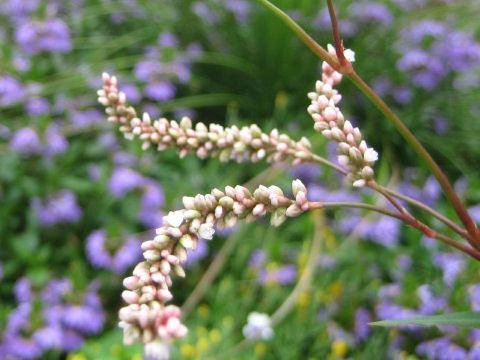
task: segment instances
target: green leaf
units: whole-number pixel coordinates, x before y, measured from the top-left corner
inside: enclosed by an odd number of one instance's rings
[[[369,325],[376,326],[390,326],[413,325],[427,326],[450,325],[469,327],[480,328],[480,312],[459,312],[457,313],[443,314],[428,316],[419,316],[411,317],[399,320],[386,320],[369,323]]]

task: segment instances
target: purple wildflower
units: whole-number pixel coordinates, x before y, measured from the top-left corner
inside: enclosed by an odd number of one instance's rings
[[[73,111],[70,117],[70,121],[75,129],[81,129],[93,125],[91,124],[100,123],[104,121],[103,113],[96,109],[89,109],[91,110],[79,111]]]
[[[78,331],[82,333],[91,335],[99,332],[102,328],[105,320],[105,316],[102,309],[89,306],[84,304],[80,305],[67,305],[64,309],[62,316],[62,320],[64,325],[69,329]]]
[[[471,286],[470,286],[469,290],[470,296],[470,301],[472,310],[476,311],[480,311],[480,284],[476,284]]]
[[[42,355],[42,350],[33,340],[21,337],[22,336],[12,336],[14,337],[9,337],[8,341],[4,343],[5,347],[4,352],[5,350],[6,355],[13,358],[28,359],[36,359]]]
[[[82,346],[84,342],[84,338],[81,335],[74,331],[70,330],[67,330],[62,332],[62,346],[65,351],[70,352],[75,350]]]
[[[155,181],[151,179],[145,179],[144,188],[144,192],[142,198],[142,208],[155,208],[159,207],[163,205],[165,201],[165,196],[162,187]]]
[[[307,185],[311,183],[315,182],[320,175],[321,171],[320,167],[315,164],[305,163],[291,168],[289,171],[290,176],[294,179],[300,179],[303,183]]]
[[[16,281],[14,288],[14,292],[16,300],[19,303],[27,302],[31,302],[33,297],[31,287],[31,283],[30,279],[26,277],[22,277]]]
[[[449,129],[449,125],[447,119],[442,116],[436,116],[433,122],[433,127],[436,133],[441,135],[446,133]]]
[[[71,50],[72,44],[71,46],[70,32],[68,27],[61,19],[55,18],[57,19],[48,19],[44,21],[28,21],[23,23],[15,32],[15,40],[23,49],[27,54],[37,54],[43,51],[60,52],[67,52]]]
[[[77,205],[75,194],[69,190],[60,190],[55,195],[48,197],[46,203],[44,203],[39,199],[33,199],[33,206],[37,213],[38,219],[42,226],[52,226],[58,223],[72,223],[78,221],[82,215],[82,209]]]
[[[359,2],[355,2],[350,5],[348,9],[350,16],[354,19],[362,23],[369,24],[375,22],[384,26],[390,26],[393,20],[393,16],[387,6],[381,3],[374,2],[370,1],[361,1]]]
[[[237,22],[241,23],[245,23],[247,21],[247,17],[250,10],[250,5],[247,1],[243,0],[226,0],[225,3],[225,7],[234,14],[237,21]]]
[[[87,258],[91,264],[95,267],[102,268],[111,268],[112,262],[111,255],[105,250],[106,234],[105,230],[97,230],[92,233],[86,238],[86,250]]]
[[[20,82],[13,77],[9,76],[0,76],[0,107],[4,107],[9,106],[22,101],[24,97],[25,93],[24,89]]]
[[[28,115],[33,117],[37,117],[41,116],[48,115],[50,110],[50,106],[48,100],[44,98],[39,97],[35,97],[27,100],[25,104],[25,110]]]
[[[480,204],[474,206],[469,208],[468,211],[471,216],[475,222],[480,224]]]
[[[14,310],[10,312],[4,335],[12,336],[16,334],[25,326],[29,323],[29,318],[32,308],[32,304],[29,302],[22,302]]]
[[[134,85],[130,83],[124,83],[119,86],[119,90],[125,93],[130,103],[135,104],[139,103],[141,99],[141,94],[137,86]]]
[[[262,266],[262,265],[266,260],[267,257],[265,252],[263,249],[259,249],[254,251],[249,260],[249,267],[255,269],[257,269]]]
[[[42,148],[39,137],[35,129],[28,127],[23,127],[16,131],[10,141],[10,149],[21,154],[28,155],[38,154],[41,152]]]
[[[113,271],[119,274],[125,273],[128,268],[134,265],[139,262],[142,256],[142,251],[140,243],[136,238],[131,238],[126,240],[124,244],[117,250],[113,257],[112,263],[112,267]]]
[[[91,181],[97,182],[100,178],[101,177],[100,168],[97,164],[89,164],[88,169],[88,175]]]
[[[175,86],[171,83],[167,81],[155,81],[148,84],[145,88],[145,95],[149,98],[153,100],[160,101],[164,101],[172,99],[175,95],[176,90]]]
[[[117,152],[114,154],[113,163],[117,166],[128,166],[132,167],[137,165],[138,159],[137,157],[133,155],[126,152],[120,151],[121,152]]]
[[[206,240],[201,238],[198,242],[196,250],[187,249],[187,261],[185,265],[186,267],[190,267],[191,266],[197,262],[205,258],[208,254],[208,247],[207,242]]]
[[[421,343],[417,346],[416,350],[419,355],[425,356],[429,359],[434,360],[463,360],[467,358],[467,354],[466,350],[457,345],[453,343],[447,337],[437,338],[437,339]]]
[[[128,168],[121,167],[115,169],[112,174],[109,180],[108,185],[108,189],[114,196],[118,198],[123,196],[130,191],[143,185],[144,179],[142,175],[135,171]]]
[[[60,327],[45,327],[35,331],[35,332],[32,336],[33,341],[44,351],[47,351],[53,349],[60,349],[62,345],[61,336],[62,338],[62,331]]]
[[[420,313],[423,315],[432,315],[436,312],[440,310],[445,310],[447,307],[447,299],[443,296],[436,296],[432,293],[430,285],[421,285],[417,290],[417,294],[421,300]]]
[[[366,339],[369,335],[371,331],[371,330],[368,324],[371,320],[371,315],[369,311],[367,309],[363,308],[358,308],[355,314],[355,325],[354,332],[357,339],[362,340]]]
[[[454,283],[459,274],[464,270],[465,266],[465,259],[461,254],[457,253],[446,253],[437,252],[433,256],[434,263],[442,269],[443,273],[443,279],[445,284],[450,288]]]
[[[41,292],[40,296],[43,301],[48,304],[57,304],[61,302],[64,295],[72,291],[72,284],[70,279],[65,278],[61,279],[52,279]]]
[[[269,270],[264,269],[260,271],[258,275],[258,279],[259,283],[263,285],[268,284],[273,284],[288,285],[294,282],[297,276],[297,268],[293,265],[286,265],[275,269]]]
[[[44,150],[45,154],[49,157],[66,152],[68,147],[68,142],[58,127],[54,125],[50,125],[47,129],[45,133],[45,143]]]
[[[177,36],[174,34],[170,32],[162,32],[159,36],[157,41],[160,46],[163,47],[169,48],[173,48],[177,47],[179,42]]]

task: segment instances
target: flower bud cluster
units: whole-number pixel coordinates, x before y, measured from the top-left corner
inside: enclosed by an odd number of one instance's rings
[[[200,238],[211,240],[215,230],[233,226],[240,220],[253,221],[267,213],[271,213],[271,224],[277,226],[284,222],[287,217],[295,217],[309,209],[306,188],[300,180],[294,180],[292,186],[293,200],[284,196],[283,191],[277,186],[259,186],[252,194],[247,188],[240,186],[233,187],[227,186],[224,190],[214,189],[209,194],[183,198],[183,209],[169,213],[163,220],[163,226],[157,229],[154,239],[146,241],[142,244],[143,253],[145,260],[136,266],[132,275],[124,279],[124,285],[127,290],[123,291],[122,297],[128,304],[119,311],[120,325],[124,331],[124,341],[127,345],[139,340],[147,344],[159,338],[165,341],[184,336],[188,330],[180,321],[180,309],[173,305],[165,305],[174,297],[170,291],[172,285],[171,272],[183,278],[185,274],[182,264],[187,260],[187,249],[195,250]]]
[[[118,90],[116,77],[103,73],[103,79],[104,87],[98,91],[98,101],[105,106],[109,121],[120,125],[120,129],[128,140],[138,136],[143,142],[143,150],[155,145],[159,151],[169,148],[176,148],[181,158],[188,153],[194,153],[200,158],[219,157],[221,161],[227,161],[234,158],[237,162],[250,161],[255,162],[265,159],[269,162],[278,162],[290,159],[296,164],[310,160],[312,156],[310,141],[304,137],[299,141],[292,140],[288,135],[279,133],[277,129],[273,129],[269,134],[265,133],[255,124],[239,128],[235,126],[225,128],[217,124],[206,125],[200,122],[194,125],[189,117],[183,117],[180,122],[163,118],[152,120],[146,112],[140,119],[133,107],[127,105],[127,99],[125,93]]]
[[[373,148],[369,148],[364,140],[358,127],[353,127],[350,121],[346,120],[343,114],[337,106],[341,99],[341,95],[332,87],[341,81],[342,75],[334,70],[328,63],[322,62],[322,80],[317,81],[315,85],[315,91],[308,94],[308,96],[311,100],[308,110],[314,121],[314,129],[319,132],[327,138],[338,143],[338,160],[341,165],[345,167],[348,172],[347,179],[352,182],[354,186],[361,187],[374,178],[374,173],[373,166],[378,158],[378,154]],[[345,55],[349,61],[354,61],[354,53],[350,50],[346,50]],[[335,56],[335,50],[330,44],[328,49],[331,54]]]

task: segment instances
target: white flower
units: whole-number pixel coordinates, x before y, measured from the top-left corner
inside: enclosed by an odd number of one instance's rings
[[[354,62],[355,60],[355,53],[354,51],[350,49],[346,49],[345,51],[344,49],[344,55],[346,59],[350,62]]]
[[[214,228],[212,223],[203,223],[205,224],[201,224],[200,229],[199,227],[198,233],[200,237],[207,240],[211,240],[212,239],[215,232]]]
[[[167,216],[165,220],[168,225],[174,227],[179,227],[182,223],[184,219],[183,213],[180,211],[176,211],[174,212],[170,211]]]
[[[248,315],[248,320],[247,324],[243,328],[243,333],[246,338],[250,338],[255,339],[260,338],[266,340],[273,338],[274,332],[271,326],[271,322],[270,317],[266,314],[259,313],[253,312]]]
[[[154,360],[168,360],[170,357],[170,348],[168,343],[156,341],[155,341],[147,343],[144,347],[145,357]]]
[[[373,148],[369,148],[365,151],[364,156],[364,160],[368,162],[374,162],[378,160],[378,154]]]

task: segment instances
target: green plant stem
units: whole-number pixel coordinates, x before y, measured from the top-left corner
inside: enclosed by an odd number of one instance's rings
[[[267,9],[273,13],[295,33],[312,51],[314,53],[323,60],[328,62],[335,69],[340,69],[340,64],[336,57],[331,56],[327,51],[312,38],[292,19],[284,12],[273,4],[267,0],[254,0],[256,1],[267,8]]]
[[[309,209],[334,208],[356,208],[374,211],[400,220],[423,233],[428,237],[436,239],[456,248],[479,261],[480,261],[480,252],[475,249],[458,242],[450,237],[438,233],[423,223],[415,219],[404,214],[398,213],[382,207],[375,205],[363,203],[349,202],[309,202]]]
[[[320,255],[322,241],[323,237],[322,233],[326,231],[325,220],[325,215],[321,212],[317,212],[314,214],[315,222],[315,230],[310,251],[310,254],[305,269],[295,287],[290,294],[271,317],[271,324],[273,328],[275,326],[279,323],[289,314],[294,307],[300,295],[307,289],[310,284],[317,265],[318,256]],[[235,355],[246,349],[254,343],[258,341],[258,339],[246,338],[235,346],[226,354],[219,359],[231,359]]]
[[[355,71],[346,75],[372,102],[393,124],[400,133],[413,148],[426,164],[438,181],[451,204],[471,237],[467,239],[471,245],[477,249],[480,249],[480,233],[476,225],[471,218],[466,209],[451,185],[446,176],[434,160],[419,141],[407,127],[386,104],[360,77]]]
[[[337,71],[347,76],[372,102],[393,124],[401,134],[426,164],[430,170],[439,182],[444,192],[464,226],[471,237],[467,239],[474,248],[480,249],[480,231],[468,213],[464,205],[458,197],[446,176],[437,164],[423,146],[405,125],[386,104],[363,80],[352,68],[346,68],[341,65],[336,57],[333,57],[301,28],[296,22],[280,9],[267,0],[255,0],[264,6],[287,25],[319,58],[327,62]]]

